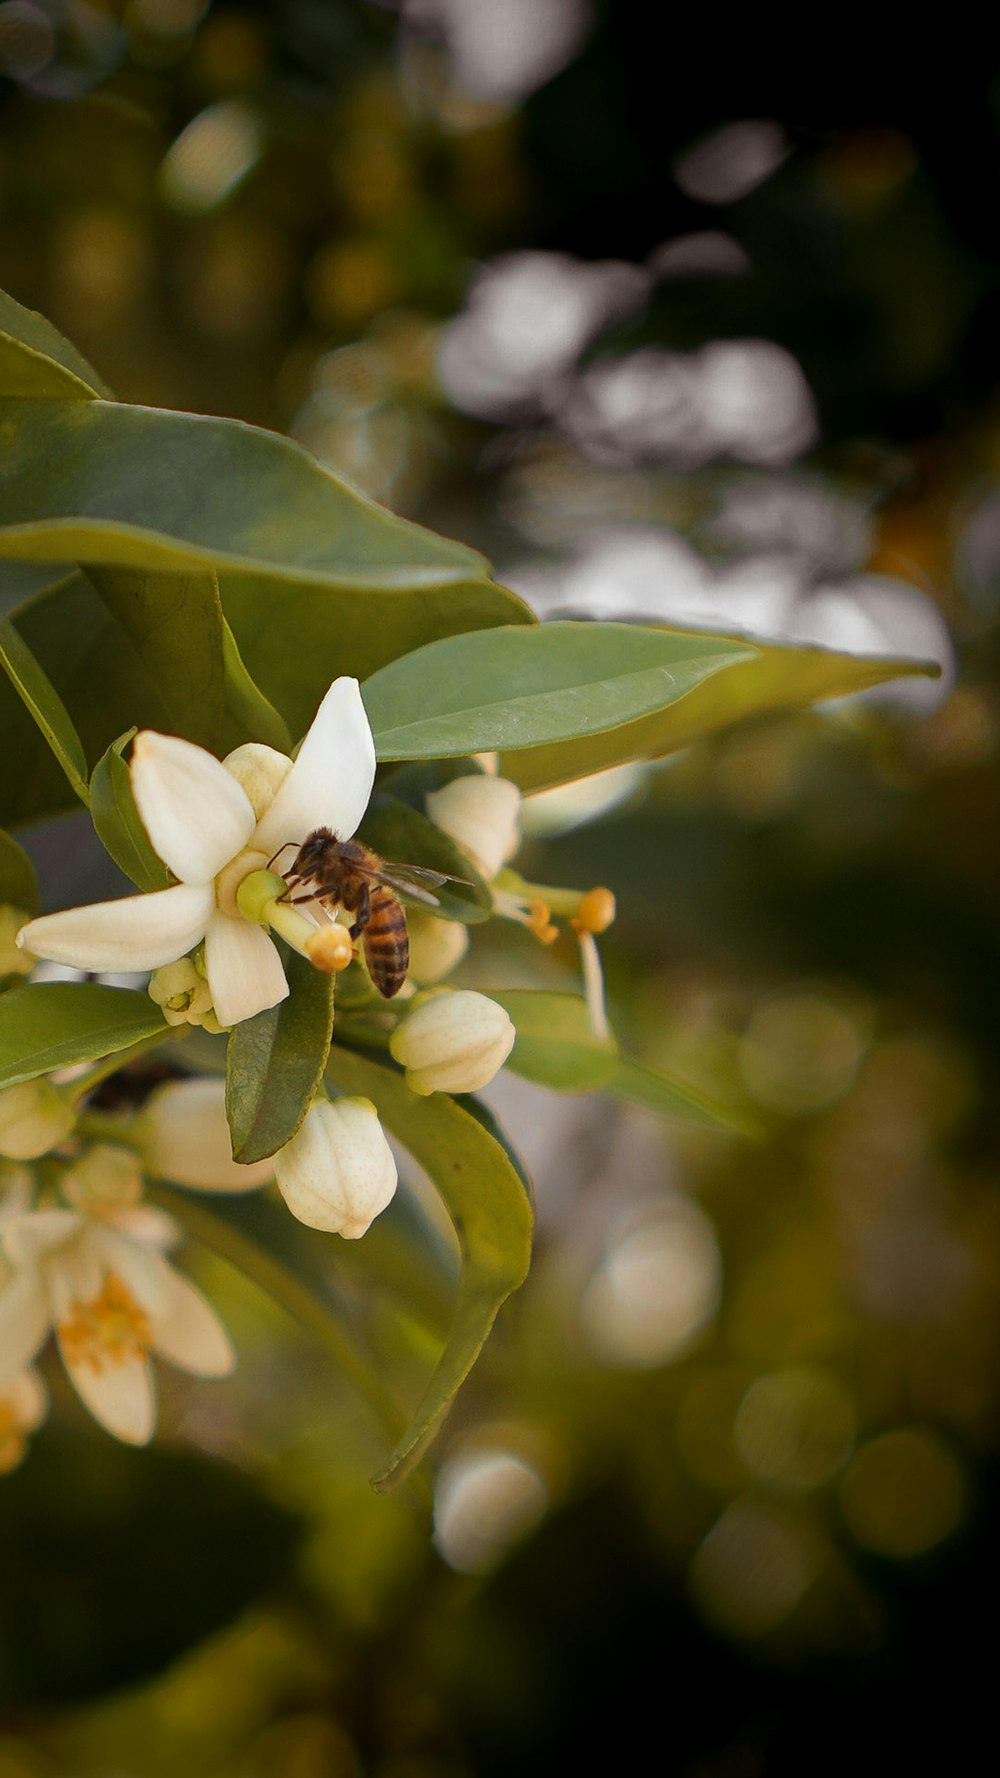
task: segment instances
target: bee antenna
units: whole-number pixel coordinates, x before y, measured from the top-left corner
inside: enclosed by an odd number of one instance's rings
[[[275,862],[282,852],[290,848],[299,850],[300,846],[298,842],[286,842],[279,847],[268,862],[267,869],[271,869]]]

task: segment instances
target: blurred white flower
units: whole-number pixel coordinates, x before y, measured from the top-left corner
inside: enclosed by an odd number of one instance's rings
[[[244,1164],[233,1160],[230,1132],[225,1111],[225,1081],[214,1078],[194,1078],[163,1083],[153,1090],[140,1117],[139,1130],[144,1164],[150,1175],[188,1187],[209,1191],[234,1193],[257,1189],[275,1176],[274,1158]]]
[[[74,1127],[76,1119],[72,1105],[46,1077],[40,1077],[0,1089],[0,1156],[12,1160],[28,1160],[47,1154],[67,1137]]]
[[[449,836],[472,860],[483,877],[491,881],[517,850],[520,842],[519,817],[521,793],[517,785],[508,780],[483,773],[458,777],[426,797],[427,812],[432,822]]]
[[[0,1475],[8,1473],[20,1463],[25,1453],[27,1436],[38,1428],[46,1416],[48,1405],[47,1394],[42,1380],[33,1369],[24,1369],[0,1383]]]

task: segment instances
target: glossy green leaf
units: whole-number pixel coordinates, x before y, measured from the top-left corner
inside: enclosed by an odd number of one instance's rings
[[[379,792],[371,800],[360,831],[360,837],[386,860],[425,868],[459,880],[422,886],[435,896],[440,912],[448,918],[474,924],[489,918],[492,908],[492,893],[466,855],[459,850],[452,840],[416,809],[388,794]]]
[[[692,687],[683,698],[607,732],[503,754],[500,770],[527,791],[548,788],[629,760],[658,758],[687,746],[744,719],[807,707],[814,703],[855,693],[900,676],[937,676],[937,666],[912,660],[852,656],[827,649],[755,642],[746,656],[734,658],[726,669]],[[741,637],[728,638],[734,646],[744,647]]]
[[[237,421],[115,403],[25,400],[0,402],[0,432],[5,474],[0,489],[0,554],[14,559],[71,561],[177,573],[224,567],[317,586],[372,590],[410,590],[488,578],[487,563],[473,551],[396,516],[343,484],[293,441]]]
[[[30,598],[17,612],[16,626],[68,711],[92,768],[120,733],[134,726],[168,730],[170,725],[158,688],[124,631],[111,616],[89,579],[75,570]],[[62,774],[7,680],[0,674],[0,746],[8,757],[18,758],[19,772],[0,778],[0,818],[11,826],[75,806]]]
[[[380,759],[407,759],[543,745],[615,728],[682,698],[693,686],[753,652],[749,644],[716,638],[686,636],[637,625],[560,622],[532,627],[508,626],[485,632],[445,638],[388,665],[365,683],[364,696]]]
[[[158,1034],[170,1035],[159,1009],[145,994],[98,984],[57,982],[28,984],[0,997],[0,1086],[11,1085],[78,1062],[91,1061],[118,1052]]]
[[[216,751],[221,741],[225,695],[223,621],[217,578],[213,573],[168,573],[90,566],[86,572],[114,620],[124,629],[151,678],[156,683],[170,731]]]
[[[582,1092],[603,1088],[620,1067],[619,1047],[612,1036],[602,1040],[593,1033],[585,1000],[580,997],[558,992],[524,989],[488,989],[483,991],[505,1008],[517,1029],[517,1039],[506,1066],[523,1077],[559,1091]]]
[[[285,720],[257,685],[243,661],[236,639],[228,622],[222,618],[222,649],[225,685],[225,708],[238,737],[236,744],[245,741],[261,742],[283,752],[291,752],[292,738]]]
[[[652,1069],[631,1061],[624,1061],[607,1082],[607,1088],[618,1098],[676,1120],[751,1135],[758,1133],[753,1119],[740,1109],[727,1107],[687,1085]]]
[[[38,911],[38,889],[35,869],[28,855],[15,839],[0,828],[0,904],[12,906],[31,915]]]
[[[327,1067],[330,1080],[345,1093],[365,1096],[374,1103],[384,1124],[429,1174],[454,1224],[461,1253],[461,1275],[451,1329],[427,1388],[409,1426],[374,1485],[381,1490],[402,1479],[419,1460],[436,1433],[459,1388],[475,1362],[504,1300],[523,1280],[529,1267],[533,1218],[530,1198],[522,1177],[488,1119],[442,1093],[422,1098],[407,1087],[402,1073],[335,1044]]]
[[[44,670],[9,618],[0,620],[0,664],[63,770],[74,792],[86,805],[88,801],[87,764],[82,745],[69,713]]]
[[[76,348],[41,315],[19,304],[5,292],[0,291],[0,397],[33,397],[89,400],[109,393],[100,379]]]
[[[325,587],[320,596],[314,583],[297,584],[285,578],[222,571],[219,578],[223,604],[247,666],[257,684],[285,716],[295,737],[304,733],[333,676],[348,672],[363,681],[389,662],[441,637],[503,625],[533,623],[532,615],[513,593],[476,574],[410,586],[347,584]]]
[[[128,730],[109,747],[95,768],[90,785],[90,809],[95,828],[105,848],[124,873],[143,891],[159,890],[168,886],[172,880],[168,871],[153,849],[134,802],[129,769],[122,756],[136,730]]]
[[[322,974],[292,951],[285,962],[290,991],[286,1001],[236,1025],[230,1035],[227,1056],[226,1105],[235,1160],[249,1162],[269,1157],[290,1140],[298,1129],[321,1080],[330,1044],[334,1004],[334,977]]]

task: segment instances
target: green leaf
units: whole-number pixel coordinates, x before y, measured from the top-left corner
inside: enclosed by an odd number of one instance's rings
[[[0,397],[37,397],[65,399],[88,399],[109,394],[104,384],[82,356],[44,317],[18,303],[0,290]]]
[[[4,477],[0,493],[0,554],[15,559],[71,561],[179,573],[222,567],[320,587],[412,591],[489,578],[487,564],[473,551],[400,518],[346,486],[293,441],[237,421],[113,402],[0,401],[0,431],[4,452]]]
[[[24,849],[5,831],[0,828],[0,903],[33,914],[37,912],[39,906],[37,879],[33,864]]]
[[[518,1038],[505,1066],[527,1079],[559,1091],[582,1092],[599,1089],[610,1081],[621,1064],[618,1047],[613,1037],[601,1039],[592,1030],[585,1000],[578,996],[553,991],[488,988],[484,992],[506,1009],[516,1028]]]
[[[752,648],[737,637],[724,639],[747,652],[732,659],[726,670],[704,679],[679,700],[607,732],[504,754],[499,768],[526,792],[554,786],[629,760],[658,758],[685,747],[746,718],[788,711],[858,692],[900,676],[936,676],[940,670],[934,664],[911,660],[853,656],[822,648],[752,642]],[[684,632],[663,631],[697,645],[702,639]]]
[[[675,702],[705,679],[754,653],[750,644],[725,639],[682,635],[637,625],[557,622],[528,628],[512,626],[442,639],[388,665],[365,683],[364,696],[380,759],[407,759],[445,756],[495,749],[528,748],[612,729]]]
[[[236,1025],[230,1035],[227,1056],[226,1105],[235,1160],[247,1163],[269,1157],[290,1140],[300,1126],[323,1075],[331,1038],[334,1002],[334,978],[315,970],[307,961],[291,951],[286,965],[290,994],[282,1003]]]
[[[239,734],[237,744],[246,740],[261,742],[287,754],[291,749],[291,735],[283,718],[259,688],[245,665],[231,627],[223,616],[222,623],[222,647],[225,684],[225,705],[230,721]]]
[[[90,783],[90,809],[95,828],[107,851],[122,870],[141,891],[152,891],[168,887],[171,881],[170,874],[153,849],[134,802],[129,769],[122,755],[136,731],[131,728],[113,742],[96,766]]]
[[[7,617],[0,620],[0,664],[57,759],[74,791],[86,807],[88,800],[87,766],[82,744],[64,704],[31,650]]]
[[[17,612],[16,627],[68,710],[91,767],[119,734],[133,726],[165,729],[170,726],[157,689],[132,645],[84,575],[75,570],[30,598]],[[0,775],[0,820],[16,825],[76,806],[63,774],[14,690],[0,673],[0,754],[18,760],[18,772]]]
[[[86,572],[110,613],[125,632],[158,689],[170,730],[211,749],[217,748],[221,738],[224,703],[223,620],[217,580],[213,573],[168,573],[90,566]]]
[[[453,1222],[459,1242],[462,1268],[451,1330],[409,1427],[374,1484],[381,1491],[402,1479],[419,1461],[479,1354],[503,1301],[526,1277],[530,1259],[533,1218],[531,1201],[523,1179],[484,1112],[480,1115],[444,1094],[419,1097],[406,1084],[402,1073],[335,1045],[328,1066],[329,1079],[346,1094],[366,1096],[374,1103],[384,1124],[429,1174]]]
[[[165,1037],[170,1033],[158,1008],[143,994],[96,983],[34,983],[14,989],[0,999],[0,1086],[11,1085],[77,1062],[92,1061],[116,1053],[160,1033]]]
[[[373,796],[363,821],[360,837],[387,861],[422,867],[460,880],[425,887],[435,896],[441,916],[467,923],[477,923],[491,917],[492,893],[466,855],[423,814],[392,796],[379,792]]]
[[[752,1117],[738,1109],[727,1107],[685,1084],[635,1062],[625,1060],[607,1082],[607,1087],[617,1098],[674,1119],[751,1136],[760,1132]]]

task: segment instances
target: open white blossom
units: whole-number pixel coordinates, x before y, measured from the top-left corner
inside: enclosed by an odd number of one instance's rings
[[[375,772],[374,743],[356,679],[341,677],[331,685],[293,763],[275,750],[255,747],[249,771],[243,747],[223,762],[189,741],[146,730],[135,737],[130,772],[136,805],[154,850],[178,881],[169,888],[40,917],[23,926],[17,940],[39,957],[97,972],[154,970],[179,959],[204,940],[205,969],[216,1016],[224,1027],[233,1025],[283,1000],[289,992],[277,950],[265,928],[241,914],[235,896],[244,877],[264,868],[281,846],[300,845],[313,830],[326,826],[343,839],[353,835],[368,803]],[[269,771],[261,768],[262,754],[268,755]]]
[[[176,1237],[172,1222],[152,1207],[110,1201],[102,1205],[92,1201],[89,1210],[49,1208],[5,1216],[0,1224],[0,1321],[0,1393],[22,1373],[54,1329],[67,1373],[86,1407],[110,1433],[135,1446],[147,1443],[155,1427],[155,1388],[149,1360],[150,1352],[197,1376],[220,1377],[231,1371],[235,1359],[225,1331],[205,1297],[165,1259],[162,1249]]]

